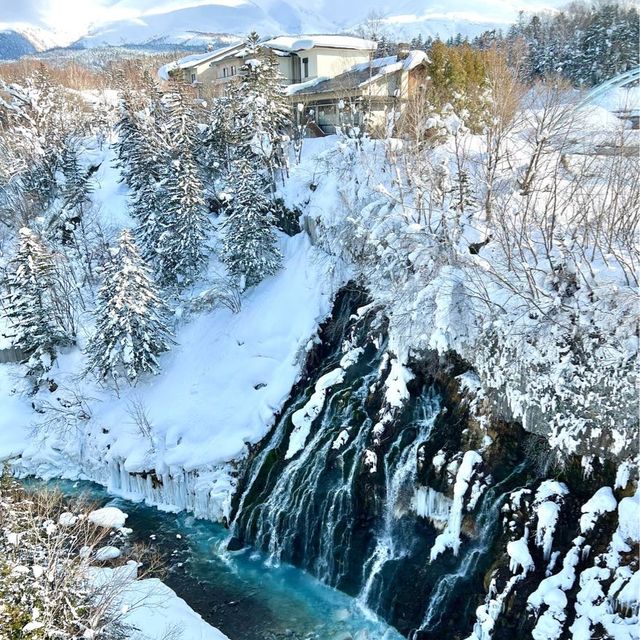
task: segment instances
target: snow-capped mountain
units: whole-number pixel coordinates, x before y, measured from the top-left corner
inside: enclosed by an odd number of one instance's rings
[[[0,38],[0,57],[13,57],[32,52],[29,43],[38,51],[57,46],[66,46],[74,42],[77,46],[90,48],[113,45],[185,46],[200,47],[219,44],[222,36],[242,36],[253,30],[264,35],[353,31],[373,18],[390,36],[400,40],[409,39],[417,35],[448,37],[459,33],[472,37],[488,29],[505,28],[516,19],[519,10],[539,10],[559,4],[561,0],[546,0],[535,6],[528,0],[487,0],[480,11],[472,0],[452,0],[446,3],[421,0],[371,0],[365,4],[360,2],[346,3],[342,0],[102,0],[89,0],[82,16],[72,24],[75,36],[69,35],[72,31],[65,22],[41,22],[37,24],[59,30],[52,31],[16,23],[0,23],[0,29],[10,30],[11,34]]]
[[[13,30],[0,31],[0,60],[13,59],[34,53],[37,51],[32,42],[23,35]]]
[[[156,12],[110,22],[94,27],[87,35],[78,41],[78,45],[90,47],[109,45],[134,44],[170,44],[200,46],[212,39],[219,39],[220,34],[244,34],[251,30],[255,30],[262,34],[297,33],[313,30],[332,30],[336,27],[322,18],[309,15],[284,2],[275,3],[270,7],[240,0],[216,0],[205,5],[180,8],[163,12]]]
[[[516,15],[514,11],[506,11],[497,2],[489,3],[489,8],[481,14],[464,10],[464,2],[455,3],[446,10],[440,7],[425,9],[423,1],[409,0],[403,3],[373,2],[366,6],[358,2],[349,7],[337,0],[317,0],[311,3],[303,3],[299,0],[210,0],[205,3],[171,3],[152,9],[146,9],[144,4],[138,14],[93,26],[87,35],[79,40],[78,45],[90,47],[108,45],[137,44],[177,44],[199,46],[206,43],[209,39],[223,33],[241,35],[253,30],[265,35],[284,33],[325,32],[352,30],[365,22],[369,16],[375,14],[389,33],[400,38],[410,38],[418,34],[446,37],[460,33],[473,36],[487,29],[508,25]],[[119,2],[113,5],[114,14],[133,5]],[[462,7],[460,11],[451,11],[458,6]]]
[[[59,46],[67,46],[69,42],[61,38],[54,33],[44,29],[31,25],[16,23],[4,23],[0,22],[0,60],[14,59],[22,56],[31,54],[53,48]]]

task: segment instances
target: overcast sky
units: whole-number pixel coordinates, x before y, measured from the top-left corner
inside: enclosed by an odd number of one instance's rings
[[[15,22],[26,23],[71,35],[83,35],[90,24],[135,17],[143,13],[208,3],[208,0],[0,0],[0,23],[10,23]],[[445,5],[447,11],[460,11],[471,10],[475,13],[503,14],[507,20],[516,15],[519,9],[532,10],[566,4],[567,0],[485,0],[481,4],[474,0],[450,0],[446,2],[425,0],[418,5],[425,10],[439,9]],[[362,6],[363,19],[371,6],[385,6],[389,4],[394,7],[394,14],[403,13],[403,5],[410,4],[414,7],[419,3],[398,1],[391,3],[373,0],[355,0],[355,4],[349,4],[351,14],[358,5]],[[314,0],[305,3],[293,1],[293,4],[305,5],[309,8],[335,5],[330,0],[325,5],[325,0]],[[210,0],[212,4],[221,4],[230,5],[241,4],[243,0]],[[257,0],[255,3],[261,6],[270,6],[271,0]]]

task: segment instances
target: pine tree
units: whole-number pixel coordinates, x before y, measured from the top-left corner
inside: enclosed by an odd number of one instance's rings
[[[169,349],[173,342],[167,319],[167,312],[149,270],[143,262],[130,231],[126,229],[120,233],[117,247],[111,250],[111,260],[105,265],[103,283],[98,293],[98,304],[96,312],[96,330],[87,347],[88,369],[94,371],[102,379],[110,377],[116,380],[122,376],[133,382],[143,373],[157,373],[159,369],[158,356]]]
[[[239,279],[242,288],[256,285],[266,277],[277,272],[282,263],[282,256],[277,246],[277,240],[274,232],[270,201],[266,196],[264,181],[247,160],[240,160],[235,163],[232,179],[232,198],[227,217],[223,224],[224,238],[221,257],[231,275]]]
[[[134,199],[138,191],[145,189],[151,184],[159,181],[161,177],[162,155],[162,136],[159,130],[161,123],[161,113],[154,100],[150,101],[146,108],[136,102],[131,93],[125,91],[120,104],[121,117],[116,126],[118,141],[115,146],[116,154],[115,166],[120,169],[123,179],[132,191]]]
[[[275,56],[268,50],[260,47],[258,35],[254,32],[246,40],[247,54],[246,62],[241,68],[241,81],[232,87],[230,97],[237,103],[236,136],[238,143],[238,156],[243,157],[255,156],[266,167],[272,191],[275,190],[276,172],[286,167],[286,156],[284,146],[287,128],[291,121],[291,111],[285,92]]]
[[[231,153],[232,145],[237,144],[236,136],[240,132],[236,129],[237,115],[236,103],[230,96],[224,95],[213,99],[207,124],[201,136],[200,142],[201,156],[201,165],[211,184],[224,173],[230,171]],[[240,134],[240,140],[246,139],[246,134]]]
[[[19,233],[19,243],[17,252],[10,264],[5,286],[7,291],[6,304],[6,314],[11,322],[15,333],[13,341],[15,346],[23,351],[29,375],[33,377],[37,385],[55,361],[57,347],[68,343],[69,339],[56,325],[52,318],[52,297],[54,289],[53,282],[55,274],[55,267],[52,255],[38,236],[28,228],[22,228]]]
[[[167,143],[165,173],[162,183],[163,202],[153,221],[153,228],[147,229],[147,245],[156,253],[160,282],[166,285],[184,285],[194,281],[206,264],[208,248],[206,242],[210,229],[210,221],[203,197],[204,189],[195,156],[198,139],[197,121],[184,93],[177,91],[166,95],[164,101],[166,112],[165,130]]]
[[[80,166],[76,149],[70,141],[65,147],[62,156],[62,171],[64,178],[64,183],[61,195],[62,204],[60,209],[54,212],[48,223],[49,235],[67,246],[72,243],[75,229],[81,222],[92,188],[87,174]]]

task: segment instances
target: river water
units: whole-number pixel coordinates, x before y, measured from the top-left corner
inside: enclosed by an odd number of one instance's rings
[[[88,482],[57,481],[46,484],[30,480],[33,489],[42,486],[57,487],[69,496],[85,495],[101,506],[115,506],[128,513],[127,526],[134,530],[130,537],[132,542],[144,541],[155,547],[164,557],[169,570],[163,580],[210,624],[217,627],[233,640],[399,640],[403,637],[363,608],[356,600],[323,584],[303,571],[283,563],[277,566],[271,565],[266,556],[249,549],[233,552],[225,550],[230,533],[219,524],[197,519],[186,513],[168,513],[146,505],[112,497],[101,486]]]

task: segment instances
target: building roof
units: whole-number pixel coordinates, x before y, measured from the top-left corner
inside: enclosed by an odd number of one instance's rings
[[[199,54],[192,54],[171,62],[162,66],[158,71],[159,77],[164,80],[168,80],[170,72],[178,69],[182,70],[191,68],[207,62],[212,63],[232,55],[236,54],[244,48],[244,43],[237,43],[233,45],[217,48],[212,51]]]
[[[377,47],[377,43],[373,41],[355,37],[341,35],[320,34],[316,35],[279,36],[263,42],[262,45],[273,49],[288,52],[293,52],[315,48],[330,48],[360,50],[374,51]]]
[[[332,78],[317,78],[308,82],[287,87],[287,94],[292,95],[298,95],[322,93],[337,91],[353,90],[363,88],[382,79],[391,74],[401,71],[409,71],[428,60],[426,52],[416,50],[411,52],[403,59],[398,61],[398,55],[375,59],[369,62],[356,64],[344,72]]]

